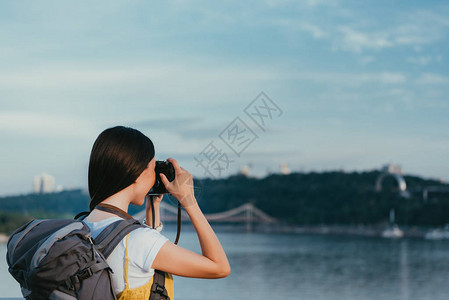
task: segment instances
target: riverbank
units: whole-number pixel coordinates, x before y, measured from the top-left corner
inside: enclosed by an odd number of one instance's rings
[[[286,233],[307,234],[330,235],[347,235],[356,236],[377,237],[381,237],[389,227],[387,226],[358,226],[336,225],[319,225],[317,226],[283,226],[267,228],[260,228],[260,231],[274,233]],[[403,233],[402,237],[415,238],[424,238],[428,232],[434,229],[432,228],[404,227],[399,227]]]
[[[0,243],[5,243],[7,242],[9,237],[3,233],[0,233]]]
[[[353,236],[376,237],[382,237],[386,230],[391,229],[386,225],[357,225],[325,225],[303,226],[279,225],[263,225],[259,224],[248,227],[245,225],[235,225],[211,224],[216,232],[241,232],[256,233],[279,234],[300,234],[323,235],[344,235]],[[402,237],[407,238],[426,238],[430,232],[434,232],[439,230],[439,228],[410,226],[399,226],[399,228],[403,233]],[[190,231],[194,230],[191,224],[183,223],[182,230]],[[171,223],[165,225],[168,231],[176,231],[176,225]]]
[[[382,237],[382,235],[389,227],[385,225],[372,226],[358,225],[360,226],[341,225],[327,225],[305,226],[275,225],[261,225],[259,224],[248,227],[245,225],[235,225],[211,224],[216,232],[230,232],[239,233],[243,232],[254,233],[277,234],[300,234],[323,235],[344,235],[353,236],[376,237]],[[438,232],[439,228],[415,227],[399,226],[404,238],[429,238],[429,233],[434,232]],[[165,223],[164,227],[166,231],[176,231],[176,223]],[[183,223],[181,232],[186,231],[190,232],[195,230],[190,223]],[[3,233],[0,233],[0,243],[6,243],[9,237]],[[432,238],[435,239],[449,239],[449,235],[442,238]]]

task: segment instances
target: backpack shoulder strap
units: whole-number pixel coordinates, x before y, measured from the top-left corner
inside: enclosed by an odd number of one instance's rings
[[[156,269],[153,278],[153,283],[151,288],[151,292],[149,300],[170,300],[170,298],[167,291],[165,287],[165,274],[164,272]]]
[[[102,253],[105,258],[109,256],[118,244],[127,234],[136,229],[144,227],[138,220],[132,219],[127,219],[125,220],[120,220],[113,223],[108,226],[95,238],[94,242]]]

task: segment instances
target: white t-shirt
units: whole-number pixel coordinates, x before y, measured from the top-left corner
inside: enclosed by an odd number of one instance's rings
[[[128,276],[129,288],[135,288],[143,285],[149,281],[154,274],[154,269],[151,268],[153,262],[160,249],[168,239],[157,231],[149,227],[144,228],[139,228],[131,232],[129,236],[128,253],[129,261]],[[124,274],[124,268],[126,244],[126,236],[122,240],[107,259],[107,261],[113,271],[112,278],[114,290],[117,295],[125,289]],[[113,217],[97,222],[84,222],[90,227],[93,239],[97,237],[103,229],[112,223],[121,219],[120,217]]]

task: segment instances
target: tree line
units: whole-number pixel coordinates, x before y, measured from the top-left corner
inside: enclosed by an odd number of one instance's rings
[[[401,197],[394,177],[385,177],[381,192],[375,191],[374,187],[379,171],[359,172],[344,172],[332,171],[327,172],[294,173],[287,175],[274,174],[261,178],[256,178],[237,175],[221,179],[195,179],[195,192],[199,205],[205,213],[213,213],[228,210],[249,202],[283,223],[291,225],[317,225],[322,224],[361,225],[374,225],[387,222],[390,209],[394,208],[396,213],[396,222],[403,225],[418,226],[439,226],[449,223],[449,193],[432,193],[425,202],[419,190],[428,186],[449,186],[439,181],[412,176],[404,176],[409,189],[418,191],[406,198]],[[0,198],[0,232],[10,233],[12,229],[33,218],[72,218],[75,214],[88,209],[89,195],[80,189],[47,194],[32,194],[4,197]],[[138,212],[143,207],[130,207],[130,214]],[[165,196],[165,201],[173,201],[173,197]]]

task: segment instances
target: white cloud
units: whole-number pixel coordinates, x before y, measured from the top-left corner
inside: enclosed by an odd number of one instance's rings
[[[222,66],[218,65],[207,67],[203,67],[192,64],[190,65],[173,63],[171,64],[163,64],[134,62],[127,64],[113,64],[109,65],[93,64],[80,64],[74,63],[48,64],[27,69],[17,70],[13,72],[6,70],[0,71],[0,86],[11,88],[64,89],[73,87],[80,88],[102,85],[129,84],[139,84],[153,82],[160,82],[160,80],[166,80],[170,82],[176,81],[190,83],[193,81],[227,81],[231,79],[238,81],[268,80],[273,79],[277,76],[256,67],[249,68],[243,67],[236,68],[229,66]]]
[[[426,85],[434,85],[445,84],[449,84],[449,77],[446,77],[438,74],[432,73],[423,73],[420,77],[415,80],[416,83]]]
[[[324,2],[321,0],[307,0],[308,5],[313,6],[319,5],[320,4]]]
[[[265,0],[264,3],[269,7],[278,7],[283,6],[289,4],[291,4],[292,0]]]
[[[308,23],[302,23],[299,28],[307,32],[311,33],[314,38],[316,39],[320,39],[324,38],[328,36],[328,33],[323,30],[319,27],[315,25]]]
[[[420,56],[411,56],[407,58],[407,61],[413,64],[415,64],[421,66],[426,66],[432,63],[440,63],[442,60],[442,55],[430,56],[432,55],[424,55]]]
[[[282,86],[285,81],[292,80],[309,81],[332,85],[347,86],[364,85],[374,83],[393,85],[406,83],[407,79],[404,74],[397,72],[329,72],[287,71],[279,66],[266,64],[264,66],[256,65],[217,64],[213,65],[180,64],[175,62],[171,64],[141,63],[136,62],[105,65],[101,64],[79,64],[75,62],[56,65],[35,66],[33,71],[24,70],[12,72],[0,70],[0,96],[7,100],[9,96],[6,91],[12,91],[20,94],[21,99],[29,98],[34,99],[48,99],[48,103],[62,98],[66,102],[70,100],[84,102],[110,99],[118,94],[128,98],[129,103],[133,103],[133,98],[140,99],[172,99],[180,102],[180,94],[185,100],[194,97],[196,104],[205,103],[225,97],[227,102],[232,101],[237,104],[239,99],[235,97],[235,91],[244,89],[248,91],[261,89],[268,83]],[[8,100],[13,101],[15,97]]]
[[[376,72],[356,73],[358,72],[351,73],[317,72],[301,72],[297,73],[293,73],[289,76],[301,80],[313,81],[331,84],[346,85],[359,85],[375,83],[386,84],[401,84],[406,83],[407,79],[405,75],[401,73],[389,72]]]
[[[375,61],[377,59],[373,56],[365,56],[360,59],[360,60],[363,65],[366,65],[370,63]]]
[[[419,65],[421,66],[425,66],[432,62],[433,61],[433,57],[431,56],[420,56],[416,57],[409,57],[408,56],[407,61],[413,64]]]
[[[105,70],[89,68],[90,69],[83,69],[72,66],[71,70],[64,67],[58,68],[53,68],[50,66],[39,68],[32,70],[26,70],[11,72],[5,72],[0,75],[0,85],[10,88],[55,88],[59,89],[74,86],[95,86],[103,84],[107,84],[127,80],[129,74],[116,70]]]
[[[392,30],[396,42],[401,45],[413,45],[428,44],[440,40],[448,34],[449,22],[443,12],[433,12],[425,10],[418,10],[404,15],[404,17],[401,24]]]
[[[0,132],[2,131],[8,134],[15,134],[37,137],[64,138],[90,138],[98,133],[98,130],[93,127],[88,121],[71,116],[48,114],[50,113],[45,113],[14,111],[2,111],[0,114]]]
[[[288,5],[293,4],[297,6],[314,8],[320,6],[337,6],[338,4],[336,0],[308,0],[304,1],[288,0],[265,0],[264,3],[269,7],[275,7]],[[260,1],[255,1],[258,2]]]
[[[281,28],[288,31],[290,35],[291,34],[295,34],[299,31],[303,31],[308,33],[312,35],[316,39],[321,39],[325,38],[329,36],[328,32],[327,32],[317,25],[301,20],[290,18],[281,18],[273,20],[273,25]]]
[[[341,43],[340,47],[344,50],[350,51],[358,53],[365,49],[371,49],[378,50],[389,47],[393,47],[393,44],[384,33],[379,32],[371,33],[365,33],[354,29],[348,26],[342,26],[337,29],[342,35]]]
[[[388,27],[382,27],[368,28],[369,22],[355,22],[359,25],[356,30],[355,25],[345,25],[339,26],[333,40],[334,44],[334,48],[352,52],[359,53],[365,50],[379,50],[401,46],[411,46],[416,48],[442,40],[448,33],[449,23],[447,18],[443,17],[438,13],[427,11],[416,11],[408,13],[404,13],[398,16],[397,21],[398,24]]]

